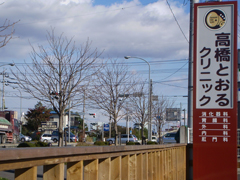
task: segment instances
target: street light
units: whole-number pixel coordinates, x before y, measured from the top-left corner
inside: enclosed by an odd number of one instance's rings
[[[134,58],[142,60],[148,64],[149,68],[149,91],[148,106],[148,112],[149,116],[148,119],[149,117],[148,123],[149,121],[148,126],[148,140],[149,138],[151,142],[152,138],[152,133],[151,118],[151,86],[150,71],[150,66],[149,62],[142,58],[129,56],[126,56],[123,58],[127,59]]]
[[[12,66],[16,65],[13,63],[10,63],[6,64],[0,65],[0,67],[8,65]]]

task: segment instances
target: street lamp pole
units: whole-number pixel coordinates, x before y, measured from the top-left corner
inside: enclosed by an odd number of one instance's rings
[[[126,56],[124,57],[125,59],[134,58],[142,60],[148,64],[149,68],[149,91],[148,106],[148,116],[149,114],[148,119],[148,140],[150,140],[151,142],[152,138],[152,132],[151,117],[151,86],[150,71],[150,66],[149,62],[144,59],[139,57]]]

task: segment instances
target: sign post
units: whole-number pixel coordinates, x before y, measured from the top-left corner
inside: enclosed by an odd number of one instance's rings
[[[193,102],[193,180],[213,180],[217,179],[226,180],[237,180],[237,102],[238,98],[237,85],[238,78],[237,45],[237,1],[231,2],[219,2],[199,3],[195,4],[194,11],[194,62]]]

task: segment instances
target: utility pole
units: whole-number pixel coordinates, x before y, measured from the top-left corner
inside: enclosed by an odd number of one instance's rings
[[[71,125],[71,98],[69,98],[69,113],[68,128],[68,141],[70,144],[70,139]],[[70,80],[69,87],[69,94],[71,92],[72,84],[72,80]]]
[[[184,111],[184,127],[185,125],[185,111],[187,110],[183,109],[182,111]]]
[[[148,136],[148,141],[152,141],[152,79],[150,79],[150,84],[149,91],[150,91],[149,95],[150,93],[149,98],[149,127],[148,125],[149,129]]]
[[[129,142],[129,115],[127,111],[127,118],[126,125],[127,129],[126,127],[126,132],[128,139],[127,141]]]
[[[104,141],[104,122],[102,125],[102,141]]]
[[[3,74],[2,72],[3,78],[3,85],[2,98],[2,111],[4,111],[5,107],[5,96],[4,98],[5,94],[4,96],[5,92],[5,68],[3,68]]]
[[[81,128],[83,128],[82,132],[83,138],[84,141],[85,137],[85,120],[84,122],[85,116],[85,90],[84,88],[84,92],[83,105],[83,127]]]
[[[192,128],[192,124],[193,116],[192,114],[193,110],[193,91],[193,78],[192,80],[193,74],[192,70],[193,68],[193,37],[194,29],[193,31],[194,23],[193,21],[194,17],[194,3],[196,3],[200,0],[190,0],[190,21],[189,38],[189,64],[188,81],[188,127],[191,128]]]
[[[70,144],[70,133],[71,119],[71,112],[70,108],[69,109],[69,114],[68,127],[68,141]],[[70,105],[71,101],[69,101],[69,107],[70,107]]]
[[[179,117],[180,121],[180,128],[181,126],[182,114],[181,115],[182,111],[182,103],[180,103],[180,112],[179,116],[181,117]]]
[[[110,114],[109,125],[109,138],[111,138],[111,116]]]

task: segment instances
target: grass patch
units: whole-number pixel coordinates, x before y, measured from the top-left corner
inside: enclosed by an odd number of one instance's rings
[[[35,144],[28,142],[24,142],[20,143],[17,147],[19,148],[26,147],[36,147]]]
[[[45,142],[38,141],[34,143],[28,142],[24,142],[20,143],[17,147],[19,148],[28,147],[49,147],[49,144]]]
[[[79,142],[79,144],[78,142],[76,146],[93,146],[93,144],[91,144],[83,142]]]
[[[39,141],[38,140],[35,144],[36,147],[48,147],[48,143]]]
[[[109,142],[105,141],[107,142],[101,141],[97,141],[93,143],[95,144],[93,145],[104,146],[109,145]]]
[[[0,180],[8,180],[10,179],[0,177]]]
[[[158,144],[157,142],[153,141],[149,141],[148,140],[147,145],[151,145]]]
[[[140,145],[140,143],[138,142],[133,142],[129,141],[131,142],[126,142],[126,145]]]

